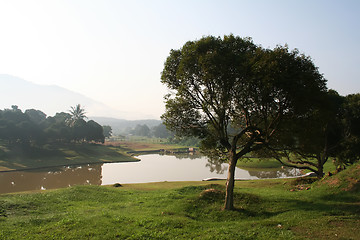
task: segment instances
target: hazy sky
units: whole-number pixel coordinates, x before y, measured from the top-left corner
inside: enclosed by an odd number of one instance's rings
[[[158,118],[164,112],[163,95],[167,92],[160,82],[160,75],[165,60],[171,49],[179,49],[187,40],[195,40],[207,35],[221,36],[229,34],[252,37],[255,43],[272,48],[279,44],[288,44],[290,48],[298,48],[301,52],[311,56],[328,81],[328,87],[336,90],[343,95],[360,92],[360,25],[360,0],[292,0],[235,1],[217,0],[130,0],[126,1],[116,0],[23,0],[0,0],[0,73],[13,75],[38,84],[57,85],[83,94],[121,111],[134,112],[139,113],[137,118],[151,117]]]

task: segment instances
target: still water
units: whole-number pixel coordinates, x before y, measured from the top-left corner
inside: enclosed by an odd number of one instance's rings
[[[207,157],[201,156],[181,155],[177,156],[169,155],[150,154],[138,156],[141,161],[137,162],[116,163],[94,164],[89,164],[81,166],[69,166],[26,171],[6,172],[0,173],[0,193],[7,193],[34,190],[42,190],[66,187],[76,185],[107,185],[117,183],[139,183],[169,181],[199,181],[210,178],[221,178],[225,179],[227,175],[228,164],[209,161]],[[280,169],[276,171],[249,171],[238,168],[236,170],[236,179],[284,178],[301,175],[299,171],[295,169]]]

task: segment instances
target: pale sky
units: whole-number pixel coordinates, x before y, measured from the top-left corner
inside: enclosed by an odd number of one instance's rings
[[[9,74],[37,84],[56,85],[75,91],[123,112],[134,112],[132,118],[159,118],[164,110],[163,97],[167,90],[160,82],[160,74],[170,50],[180,48],[186,41],[195,40],[208,35],[220,36],[232,34],[244,37],[252,37],[254,42],[263,46],[272,48],[279,44],[288,44],[290,48],[297,48],[303,53],[310,56],[328,81],[328,87],[336,90],[343,95],[360,92],[360,45],[360,1],[354,0],[259,0],[237,1],[215,0],[130,0],[126,1],[118,0],[0,0],[0,74]]]

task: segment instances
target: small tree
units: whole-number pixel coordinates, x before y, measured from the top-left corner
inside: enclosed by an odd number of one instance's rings
[[[82,105],[78,104],[74,107],[70,107],[72,108],[69,110],[71,117],[67,120],[69,125],[71,127],[75,125],[76,121],[83,120],[86,118],[87,118],[85,114],[85,109],[81,108],[81,106]]]
[[[251,39],[236,37],[230,35],[223,38],[204,37],[197,41],[189,41],[179,50],[171,50],[170,55],[167,59],[161,76],[162,82],[170,89],[170,94],[165,96],[166,104],[166,110],[162,118],[169,129],[180,135],[199,137],[202,141],[202,150],[209,156],[228,160],[229,164],[227,181],[226,186],[225,209],[233,209],[233,195],[235,170],[238,159],[251,152],[280,145],[276,138],[282,135],[285,121],[307,113],[318,94],[326,89],[325,81],[312,62],[310,58],[300,54],[297,50],[289,51],[287,47],[278,47],[272,50],[262,48],[254,44]]]
[[[102,126],[103,130],[103,134],[105,138],[110,138],[112,135],[112,130],[111,126],[107,125],[104,125]]]

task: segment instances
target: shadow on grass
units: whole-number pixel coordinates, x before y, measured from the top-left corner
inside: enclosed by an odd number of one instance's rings
[[[318,192],[307,192],[302,195],[283,194],[275,197],[275,198],[260,194],[235,192],[234,199],[235,210],[231,211],[224,211],[223,207],[225,196],[224,186],[215,184],[201,186],[191,186],[182,188],[177,190],[179,195],[188,195],[181,200],[186,200],[182,210],[185,216],[193,220],[202,221],[235,221],[243,219],[266,219],[288,212],[312,212],[316,215],[332,216],[336,215],[345,216],[355,215],[360,216],[359,200],[359,196],[353,193],[347,193],[341,192],[334,194],[322,194]]]
[[[217,184],[211,184],[203,186],[189,186],[176,190],[178,194],[187,195],[187,200],[183,207],[182,212],[183,210],[185,216],[193,220],[202,221],[208,221],[210,222],[217,221],[221,222],[226,221],[236,221],[242,219],[250,219],[248,218],[258,219],[269,218],[282,213],[282,211],[275,212],[273,211],[268,211],[262,207],[262,200],[260,196],[249,193],[235,193],[234,198],[234,204],[237,208],[232,211],[224,211],[223,207],[225,196],[225,187]]]
[[[359,199],[359,195],[353,193],[339,192],[338,193],[328,194],[324,194],[312,193],[311,197],[307,196],[306,199],[291,199],[288,197],[280,201],[278,199],[273,205],[283,208],[283,212],[294,211],[304,211],[318,213],[328,216],[343,215],[341,216],[350,215],[356,215],[360,217]],[[268,205],[271,205],[271,201],[270,199]]]

